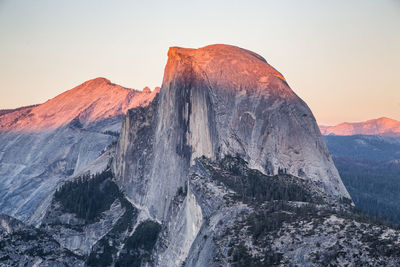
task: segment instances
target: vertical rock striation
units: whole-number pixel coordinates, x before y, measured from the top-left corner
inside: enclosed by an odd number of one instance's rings
[[[135,206],[149,214],[152,219],[163,223],[162,237],[156,245],[156,264],[160,266],[180,265],[187,257],[205,220],[205,206],[201,204],[207,196],[197,196],[191,193],[189,180],[192,174],[190,170],[201,156],[217,161],[229,155],[238,156],[248,162],[250,168],[257,169],[266,175],[290,174],[310,182],[333,198],[349,197],[330,156],[310,109],[290,88],[282,75],[272,67],[260,56],[252,52],[237,47],[225,45],[213,45],[198,49],[169,48],[168,59],[160,92],[149,106],[131,109],[123,122],[120,138],[117,145],[113,166],[116,182]],[[177,196],[181,195],[183,188],[187,188],[184,201],[180,204],[176,202]]]
[[[238,155],[249,162],[249,166],[268,174],[288,173],[314,182],[327,193],[336,197],[349,197],[330,156],[311,111],[308,107],[290,88],[282,75],[267,63],[265,59],[251,51],[228,45],[212,45],[198,49],[170,48],[159,98],[147,108],[140,108],[129,112],[123,124],[114,167],[118,183],[125,189],[125,193],[139,205],[146,207],[155,218],[162,220],[166,216],[170,203],[178,188],[184,184],[187,179],[188,171],[194,159],[203,155],[212,159],[222,158],[226,155]]]

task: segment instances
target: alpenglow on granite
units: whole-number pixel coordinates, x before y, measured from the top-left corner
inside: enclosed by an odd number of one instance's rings
[[[122,87],[104,78],[97,78],[85,82],[39,105],[0,112],[0,213],[8,214],[26,222],[36,209],[60,181],[71,175],[78,173],[98,157],[105,148],[117,140],[122,120],[129,108],[148,105],[159,90],[143,92]]]
[[[0,252],[0,265],[15,265],[22,262],[27,265],[50,266],[54,261],[75,266],[251,266],[316,266],[345,265],[400,266],[400,231],[357,212],[333,164],[312,114],[305,103],[290,89],[282,75],[273,68],[259,55],[237,47],[225,45],[213,45],[198,49],[170,48],[163,83],[159,94],[143,89],[143,94],[153,94],[147,103],[130,108],[122,121],[122,127],[117,141],[108,145],[96,159],[58,182],[28,221],[21,222],[7,216],[1,218],[4,230],[0,229],[3,248]],[[94,129],[73,122],[73,129]]]
[[[211,45],[198,49],[191,49],[176,47],[170,48],[159,98],[152,108],[152,114],[140,112],[128,112],[122,127],[116,157],[113,166],[117,181],[129,198],[136,204],[147,208],[152,215],[161,220],[165,218],[172,199],[177,189],[186,182],[189,168],[197,157],[205,156],[211,159],[220,159],[227,155],[237,155],[248,161],[250,167],[269,175],[281,173],[289,174],[313,181],[324,191],[337,198],[349,196],[333,163],[312,113],[306,104],[292,91],[282,74],[269,65],[264,58],[250,51],[230,45]],[[139,132],[147,132],[144,137]]]

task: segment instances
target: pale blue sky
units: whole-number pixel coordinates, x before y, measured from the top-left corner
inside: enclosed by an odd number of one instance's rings
[[[161,84],[169,46],[198,47],[216,43],[232,44],[257,52],[286,77],[292,89],[307,102],[320,123],[332,124],[344,121],[358,121],[385,116],[400,120],[400,0],[324,1],[162,1],[108,1],[0,0],[0,108],[10,108],[42,102],[87,80],[100,76],[127,87],[141,89],[145,86],[155,87]]]

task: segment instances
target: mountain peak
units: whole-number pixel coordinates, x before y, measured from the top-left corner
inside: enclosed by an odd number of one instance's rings
[[[383,122],[388,123],[386,122],[395,123],[399,123],[399,121],[386,117],[381,117],[375,120],[378,121]]]
[[[368,120],[363,122],[349,122],[341,123],[337,125],[333,126],[320,126],[321,133],[324,135],[328,135],[332,134],[337,135],[342,135],[346,136],[351,135],[377,135],[393,137],[400,137],[400,121],[395,120],[387,117],[380,117],[380,118]]]
[[[269,94],[274,90],[278,90],[280,94],[293,95],[282,74],[275,69],[261,56],[251,51],[230,45],[220,44],[215,44],[196,49],[176,47],[170,47],[168,53],[168,61],[165,70],[164,79],[163,83],[165,84],[172,80],[176,74],[180,72],[179,68],[183,68],[184,65],[191,66],[195,71],[201,75],[206,76],[212,86],[216,88],[224,88],[224,90],[231,90],[256,91],[262,94]],[[187,71],[186,76],[191,74]]]
[[[21,131],[34,132],[44,130],[51,130],[67,124],[74,120],[78,119],[80,123],[85,124],[125,114],[128,109],[141,105],[147,105],[153,98],[157,92],[144,93],[130,89],[128,89],[116,84],[105,78],[101,77],[89,80],[41,104],[30,109],[6,114],[0,117],[0,131]]]
[[[98,78],[91,79],[86,81],[80,85],[75,87],[75,88],[82,87],[86,88],[95,89],[100,86],[110,85],[114,85],[110,80],[103,77],[96,77]]]
[[[151,93],[151,89],[150,88],[146,86],[146,87],[143,88],[142,92],[145,93]]]
[[[94,82],[99,83],[111,83],[111,81],[110,80],[103,77],[99,77],[86,81],[92,83]]]
[[[183,56],[192,56],[196,55],[200,50],[200,54],[203,53],[203,55],[208,54],[212,54],[217,57],[218,55],[222,56],[226,54],[230,54],[236,57],[241,54],[246,54],[252,57],[254,57],[263,62],[266,63],[268,62],[261,56],[249,50],[244,49],[236,46],[224,44],[214,44],[210,45],[197,49],[189,48],[185,48],[174,46],[176,47],[170,47],[168,53],[168,57]]]
[[[122,127],[119,145],[113,166],[117,183],[123,184],[130,199],[134,202],[146,207],[154,218],[163,220],[171,202],[179,187],[185,184],[190,167],[195,165],[197,160],[204,156],[212,160],[221,159],[229,155],[237,155],[249,163],[250,167],[269,175],[286,173],[316,182],[321,189],[334,197],[349,197],[324,143],[311,111],[301,99],[295,95],[286,83],[282,75],[257,54],[238,47],[226,45],[212,45],[197,49],[173,47],[169,49],[167,63],[159,98],[143,110],[130,111]],[[130,144],[140,144],[140,150]]]

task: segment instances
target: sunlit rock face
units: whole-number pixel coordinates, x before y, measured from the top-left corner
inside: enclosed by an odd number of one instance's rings
[[[212,45],[200,49],[170,48],[159,98],[146,109],[136,109],[129,112],[123,124],[113,168],[118,182],[128,196],[136,203],[147,208],[153,216],[161,220],[166,217],[170,203],[178,188],[184,184],[187,178],[189,168],[193,163],[194,159],[203,155],[212,159],[222,158],[226,155],[238,155],[248,161],[251,167],[259,170],[266,174],[275,174],[283,172],[314,181],[322,190],[335,197],[349,197],[327,150],[315,120],[309,108],[290,88],[281,74],[268,64],[264,58],[252,52],[237,47],[225,45]]]
[[[328,152],[312,114],[307,106],[290,88],[282,75],[257,54],[237,47],[225,45],[213,45],[198,49],[170,48],[161,90],[145,88],[137,96],[147,100],[128,110],[123,120],[118,142],[100,151],[100,147],[116,140],[116,130],[122,114],[110,119],[92,120],[90,114],[117,114],[113,108],[96,101],[83,116],[76,117],[54,130],[49,130],[50,135],[41,138],[51,145],[37,143],[34,150],[28,153],[30,160],[36,154],[52,155],[27,169],[33,173],[44,161],[54,162],[39,179],[25,179],[22,185],[4,179],[4,188],[11,184],[11,195],[5,194],[4,201],[19,203],[15,215],[22,215],[36,201],[42,202],[28,222],[37,226],[57,241],[60,246],[78,255],[89,266],[105,265],[114,266],[127,265],[156,266],[189,266],[272,265],[324,265],[356,262],[352,259],[360,256],[353,251],[365,251],[377,242],[368,235],[391,230],[366,225],[362,227],[365,233],[360,233],[356,215],[352,213],[352,201],[342,183]],[[88,192],[98,192],[89,195],[96,196],[96,203],[102,203],[95,216],[87,217],[94,206],[69,196],[84,195]],[[382,258],[383,246],[396,247],[400,235],[396,232],[393,238],[384,238],[376,256]],[[89,172],[93,174],[104,171],[108,173],[104,180],[94,178],[85,186],[80,176]],[[73,174],[67,178],[80,186],[62,185],[68,171]],[[37,107],[27,107],[18,111],[28,114]],[[362,255],[361,265],[371,261],[368,255]],[[59,185],[57,194],[49,180]],[[342,255],[344,250],[346,261],[331,255]],[[32,186],[29,181],[39,181],[39,185]],[[36,192],[45,192],[48,196],[42,201],[44,197]],[[59,133],[60,137],[51,137],[53,132]],[[11,166],[8,171],[19,171]],[[117,101],[119,107],[126,106]],[[9,251],[16,245],[11,243]],[[60,152],[54,148],[63,147]],[[22,202],[29,195],[28,202]]]
[[[5,116],[0,116],[0,132],[14,132],[18,131],[27,132],[33,132],[53,130],[65,125],[75,120],[84,127],[92,123],[119,116],[125,115],[128,109],[142,105],[147,105],[155,95],[149,95],[150,91],[143,92],[125,88],[119,85],[115,84],[104,78],[97,78],[88,81],[51,99],[40,105],[33,107],[27,112],[23,113],[24,110],[14,113],[10,113]]]
[[[96,78],[67,91],[40,105],[4,112],[0,117],[0,211],[26,221],[34,211],[60,181],[71,175],[79,173],[84,167],[97,158],[108,145],[117,140],[123,118],[128,109],[149,104],[158,91],[143,92],[125,88],[115,84],[104,78]]]
[[[334,126],[320,126],[321,133],[324,135],[341,135],[345,136],[352,135],[376,135],[392,137],[400,137],[400,122],[389,118],[383,117],[377,119],[369,120],[364,122],[350,123],[345,122]]]

